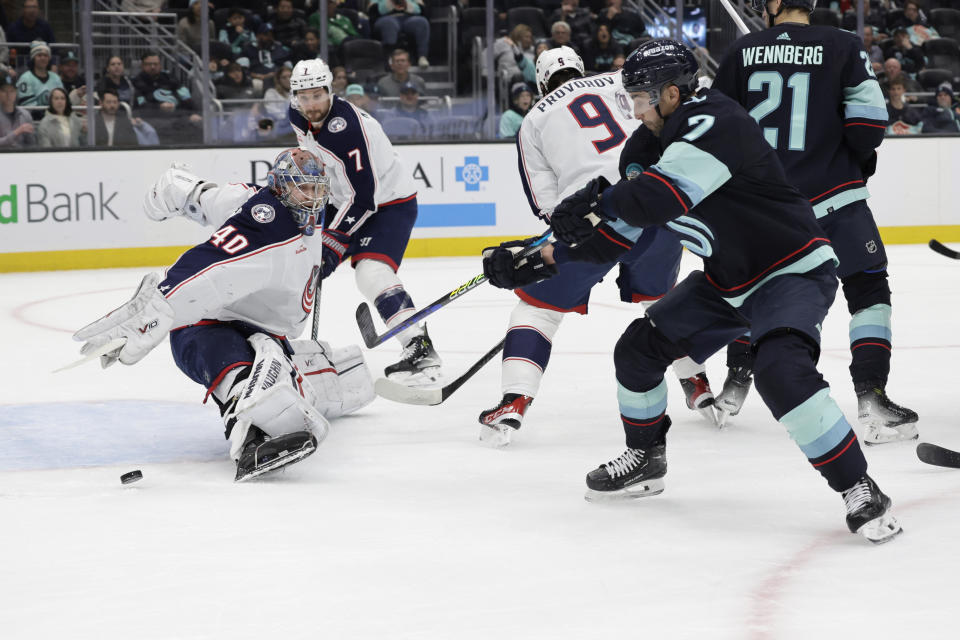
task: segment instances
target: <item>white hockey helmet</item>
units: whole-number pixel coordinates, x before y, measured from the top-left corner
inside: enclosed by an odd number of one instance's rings
[[[301,60],[294,67],[290,79],[291,103],[295,109],[300,109],[295,95],[300,90],[319,88],[325,88],[328,94],[332,94],[332,84],[333,76],[329,67],[321,58]]]
[[[559,46],[542,52],[536,62],[536,78],[542,96],[548,93],[549,80],[555,73],[563,69],[575,69],[580,76],[584,76],[584,64],[580,56],[571,48],[567,46]]]

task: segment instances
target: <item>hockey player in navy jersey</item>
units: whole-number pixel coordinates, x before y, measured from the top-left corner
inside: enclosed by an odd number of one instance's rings
[[[332,93],[332,72],[320,58],[298,62],[291,75],[291,101],[289,117],[300,147],[316,155],[326,167],[331,183],[331,206],[327,209],[323,233],[330,241],[329,245],[344,248],[327,252],[321,277],[328,277],[345,257],[351,259],[358,288],[375,307],[388,328],[395,326],[417,312],[397,273],[417,216],[417,198],[412,176],[401,163],[399,156],[378,122],[368,114]],[[441,362],[424,325],[414,325],[396,335],[404,347],[400,361],[385,368],[387,377],[414,385],[438,381],[440,377]]]
[[[850,370],[858,400],[859,420],[867,429],[863,440],[868,445],[918,438],[917,413],[891,402],[885,390],[890,367],[891,349],[891,295],[887,277],[887,256],[868,203],[867,178],[876,170],[876,149],[882,142],[887,122],[885,101],[869,60],[857,35],[831,27],[809,25],[809,17],[816,0],[751,0],[754,9],[765,13],[770,29],[740,37],[727,52],[712,86],[741,104],[757,122],[782,163],[788,180],[810,201],[820,226],[830,240],[839,260],[838,272],[850,314],[849,336],[852,359]],[[752,356],[748,338],[733,343],[728,351],[729,374],[723,390],[717,400],[718,408],[731,416],[737,413],[749,388]]]
[[[901,531],[899,524],[889,511],[890,502],[867,473],[867,463],[852,428],[829,393],[829,386],[817,370],[821,325],[837,289],[835,253],[817,225],[809,202],[787,181],[782,166],[757,125],[742,107],[716,90],[697,90],[698,63],[688,48],[673,40],[653,40],[634,50],[623,67],[623,82],[643,123],[659,137],[660,159],[636,178],[608,186],[604,179],[595,179],[556,206],[550,223],[557,237],[584,255],[620,256],[633,241],[639,228],[663,225],[680,236],[684,245],[704,259],[704,272],[694,271],[625,330],[614,351],[619,405],[627,446],[625,453],[587,474],[588,500],[644,497],[664,491],[666,436],[669,426],[664,371],[674,358],[687,354],[700,363],[749,328],[755,350],[755,384],[764,402],[831,487],[844,497],[847,527],[875,542],[885,542]],[[564,255],[549,246],[538,254],[545,263]]]
[[[131,301],[75,333],[74,339],[85,342],[81,352],[89,353],[120,337],[126,342],[100,358],[103,365],[137,363],[169,334],[175,363],[189,378],[204,386],[220,408],[232,457],[237,463],[236,480],[243,481],[310,456],[329,431],[327,419],[354,411],[373,400],[373,384],[358,346],[336,350],[314,340],[297,340],[309,318],[325,250],[324,237],[314,232],[327,201],[329,181],[313,154],[295,149],[281,152],[269,175],[269,188],[239,187],[254,194],[220,190],[179,169],[166,172],[147,194],[148,211],[157,219],[184,213],[210,221],[216,219],[219,227],[209,240],[187,251],[164,274],[147,274]]]

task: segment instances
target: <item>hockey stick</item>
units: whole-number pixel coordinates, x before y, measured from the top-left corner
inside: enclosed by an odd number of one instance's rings
[[[119,337],[111,340],[100,347],[90,352],[80,359],[57,369],[53,370],[52,373],[56,373],[77,367],[89,361],[111,352],[123,346],[127,339],[124,337]]]
[[[960,468],[960,452],[955,451],[930,443],[921,443],[917,445],[916,452],[919,459],[924,462],[931,465],[954,468]]]
[[[736,11],[730,4],[729,0],[720,0],[722,5],[736,25],[741,34],[744,35],[750,33],[750,30]]]
[[[319,273],[317,275],[317,281],[314,292],[314,297],[312,315],[311,338],[313,341],[317,341],[318,337],[319,323],[319,309],[320,297],[322,289],[322,280]]]
[[[935,239],[931,239],[928,244],[931,249],[936,252],[949,258],[960,260],[960,252],[950,249]]]
[[[399,403],[430,406],[439,405],[447,399],[504,348],[505,337],[486,353],[463,374],[452,382],[440,388],[419,388],[409,387],[386,378],[381,378],[375,381],[375,392],[381,397]]]
[[[367,348],[374,348],[408,328],[418,323],[423,319],[486,282],[485,276],[481,273],[436,300],[405,320],[381,334],[377,334],[372,315],[369,306],[366,302],[360,304],[356,311],[356,319],[362,337]],[[543,234],[532,244],[517,255],[516,261],[537,252],[549,239],[552,232],[549,230]]]

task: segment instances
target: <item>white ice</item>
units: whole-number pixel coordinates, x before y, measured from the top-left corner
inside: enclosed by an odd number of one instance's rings
[[[166,342],[137,366],[102,369],[95,363],[54,375],[50,371],[79,357],[69,333],[128,299],[146,269],[5,274],[0,277],[2,347],[0,405],[0,638],[231,638],[577,639],[609,637],[673,639],[956,638],[960,587],[960,472],[919,463],[910,442],[868,449],[871,473],[893,500],[906,532],[888,545],[874,546],[845,530],[843,505],[754,395],[730,428],[720,433],[684,408],[678,383],[670,378],[671,414],[666,491],[660,496],[610,506],[584,502],[584,473],[623,452],[611,353],[618,336],[641,309],[618,302],[613,274],[595,290],[590,316],[565,319],[539,396],[507,451],[479,447],[476,415],[499,400],[499,366],[494,362],[440,407],[410,407],[379,400],[359,414],[337,422],[316,455],[274,477],[237,485],[215,406],[200,404],[204,391],[175,369]],[[960,265],[919,246],[890,246],[894,307],[894,349],[890,396],[920,413],[921,439],[960,449],[957,414]],[[457,374],[503,336],[514,295],[485,286],[436,314],[428,323],[449,374]],[[848,418],[855,422],[856,403],[848,375],[847,310],[840,296],[825,325],[821,366]],[[407,260],[400,272],[416,301],[423,305],[477,272],[477,259]],[[352,313],[360,299],[346,267],[322,286],[323,336],[336,344],[360,341]],[[366,354],[375,372],[396,358],[399,345],[392,342]],[[715,388],[724,380],[720,355],[707,363]],[[144,480],[123,487],[120,473],[141,468]]]

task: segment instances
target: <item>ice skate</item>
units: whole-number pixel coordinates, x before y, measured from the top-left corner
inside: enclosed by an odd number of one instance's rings
[[[385,368],[384,372],[386,377],[396,382],[412,386],[416,386],[438,382],[440,378],[441,360],[434,347],[425,327],[423,333],[410,340],[404,348],[399,362]]]
[[[721,392],[716,398],[715,407],[719,414],[719,423],[722,428],[730,417],[737,415],[740,411],[752,385],[752,370],[746,367],[730,367]]]
[[[682,378],[680,380],[681,386],[685,392],[687,408],[697,412],[712,424],[716,426],[718,423],[716,414],[713,408],[715,403],[715,399],[705,372],[701,372],[696,375],[686,379]]]
[[[311,455],[317,449],[317,441],[313,434],[303,431],[285,434],[271,439],[261,430],[252,425],[248,430],[243,449],[237,462],[236,482],[241,482],[281,468],[299,461]]]
[[[846,522],[849,529],[852,533],[858,533],[874,544],[880,544],[888,541],[903,532],[899,522],[889,511],[891,504],[890,498],[883,493],[869,475],[864,475],[854,486],[842,493],[846,508]]]
[[[588,473],[586,479],[588,489],[584,498],[590,502],[632,499],[656,495],[663,492],[664,488],[663,478],[667,472],[666,449],[665,440],[661,439],[658,443],[645,450],[629,448],[617,458]]]
[[[860,424],[868,428],[863,438],[864,444],[871,446],[897,441],[914,440],[918,438],[918,415],[913,411],[892,402],[887,396],[883,388],[875,387],[857,390],[858,406],[858,417]]]
[[[525,412],[532,402],[533,398],[525,395],[509,393],[504,395],[499,404],[495,407],[482,412],[479,417],[479,421],[482,425],[479,438],[481,443],[491,447],[500,448],[509,445],[513,431],[519,429]]]

